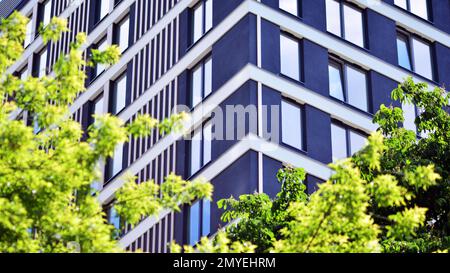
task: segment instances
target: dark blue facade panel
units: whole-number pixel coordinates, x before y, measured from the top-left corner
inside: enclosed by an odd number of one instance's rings
[[[280,120],[281,106],[281,94],[280,92],[265,86],[262,86],[262,102],[263,108],[268,109],[264,112],[263,110],[263,135],[264,139],[268,140],[275,143],[279,143],[280,139],[279,138],[281,131],[280,125],[281,119]],[[276,114],[275,111],[279,111]]]
[[[261,22],[261,42],[262,68],[276,74],[280,73],[280,27],[266,20],[262,19]]]
[[[279,5],[279,0],[262,0],[261,2],[264,4],[276,9],[278,9]]]
[[[328,67],[329,59],[328,50],[316,44],[305,39],[303,39],[303,53],[304,79],[305,87],[311,90],[327,97],[329,96],[329,92]]]
[[[323,183],[324,183],[324,181],[318,178],[311,175],[307,175],[306,179],[307,193],[310,194],[311,194],[318,190],[318,186]]]
[[[448,33],[450,33],[450,1],[446,0],[432,0],[431,3],[432,9],[432,18],[434,25],[435,26],[440,29]]]
[[[332,160],[331,135],[331,120],[330,115],[317,109],[309,105],[305,105],[306,141],[306,148],[308,157],[312,158],[325,164],[329,164]]]
[[[371,54],[393,65],[397,65],[396,33],[396,23],[388,18],[377,13],[367,8],[367,29],[368,47]]]
[[[222,199],[229,198],[232,196],[236,198],[243,194],[251,194],[257,191],[258,187],[258,164],[257,153],[253,151],[249,151],[232,164],[225,170],[211,181],[214,186],[213,201],[211,204],[211,232],[214,233],[219,228],[224,226],[224,223],[220,220],[223,210],[218,208],[216,202]]]
[[[270,198],[274,198],[281,189],[281,183],[279,183],[277,177],[276,177],[278,170],[282,168],[282,163],[267,156],[263,156],[263,190]]]
[[[303,22],[317,29],[322,31],[326,31],[326,13],[325,0],[302,0],[302,12]]]
[[[249,63],[256,64],[256,17],[250,14],[246,16],[239,22],[215,44],[213,45],[212,54],[213,80],[212,87],[214,91],[218,89],[238,72],[246,65]]]
[[[245,0],[220,0],[218,1],[214,1],[213,8],[213,26],[217,25],[223,20],[236,8]]]
[[[213,161],[228,150],[232,145],[237,143],[243,138],[250,133],[257,134],[257,112],[252,110],[256,110],[257,100],[257,84],[253,81],[248,81],[223,102],[219,106],[212,114],[213,128],[213,134],[220,137],[222,139],[213,139],[212,144],[212,159]],[[217,113],[222,113],[222,126],[218,126],[214,121],[216,120],[220,122],[219,116],[215,117]],[[244,113],[240,112],[241,109],[249,111]],[[234,118],[230,119],[230,114],[233,114]],[[237,111],[233,113],[234,109]],[[242,128],[243,130],[237,130]]]
[[[185,9],[179,16],[179,49],[178,47],[179,53],[179,59],[181,59],[186,53],[189,46],[190,40],[190,26],[189,9]]]
[[[391,96],[392,90],[398,87],[398,83],[385,76],[373,71],[369,72],[370,83],[371,97],[372,97],[371,104],[371,108],[373,113],[377,112],[382,104],[386,106],[392,105],[394,106],[401,107],[400,103],[392,101]]]
[[[450,87],[450,48],[446,47],[441,44],[436,42],[434,46],[436,58],[436,61],[437,79],[440,85],[445,86],[448,90]]]

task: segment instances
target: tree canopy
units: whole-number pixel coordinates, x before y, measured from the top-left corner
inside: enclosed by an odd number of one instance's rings
[[[121,58],[118,48],[114,44],[103,51],[93,50],[88,61],[84,60],[81,48],[87,37],[82,33],[78,34],[75,41],[70,46],[70,53],[61,56],[51,70],[51,74],[39,78],[30,76],[22,80],[6,71],[23,54],[23,44],[26,26],[28,19],[16,11],[0,23],[0,96],[2,100],[0,108],[0,252],[115,252],[122,251],[116,240],[114,227],[107,222],[102,208],[91,185],[100,179],[98,162],[112,156],[116,145],[128,141],[130,135],[137,137],[149,135],[155,129],[163,134],[179,129],[187,116],[183,112],[160,121],[143,114],[129,124],[110,114],[95,116],[95,121],[87,130],[87,138],[83,139],[83,131],[80,124],[71,119],[69,106],[85,88],[85,67],[94,66],[98,63],[109,65]],[[133,176],[127,175],[124,187],[116,193],[116,209],[127,223],[135,225],[145,216],[157,215],[163,208],[179,210],[179,204],[189,203],[198,198],[211,198],[212,185],[201,181],[186,181],[171,173],[160,186],[151,181],[137,185]],[[45,43],[58,40],[62,32],[68,31],[66,20],[55,17],[40,33]],[[20,111],[26,111],[33,119],[35,124],[12,118]],[[34,125],[40,129],[38,133],[32,131]]]

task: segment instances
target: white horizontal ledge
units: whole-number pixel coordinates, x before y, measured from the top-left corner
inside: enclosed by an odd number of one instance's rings
[[[266,20],[278,25],[295,36],[306,39],[328,49],[330,53],[333,53],[368,70],[372,70],[398,82],[403,82],[405,78],[411,76],[416,82],[423,82],[425,80],[405,71],[399,67],[390,64],[370,54],[363,49],[357,47],[349,44],[349,43],[327,33],[318,30],[290,16],[288,16],[282,12],[255,1],[250,1],[249,6],[252,13],[259,15]],[[428,80],[427,81],[431,87],[436,87],[432,81]]]
[[[232,12],[223,22],[213,29],[198,43],[176,64],[152,86],[123,111],[120,116],[123,120],[127,120],[146,104],[155,95],[180,74],[198,61],[203,56],[208,53],[212,46],[249,12],[262,16],[263,18],[276,24],[296,35],[307,39],[329,49],[329,51],[338,55],[369,70],[375,71],[398,82],[402,82],[406,77],[411,76],[417,81],[423,81],[423,79],[385,62],[380,59],[369,54],[362,49],[357,48],[328,34],[315,29],[305,24],[263,4],[251,0],[247,0]],[[434,86],[432,82],[429,82],[430,86]]]
[[[342,104],[330,98],[325,97],[313,91],[279,77],[271,73],[258,68],[253,65],[248,64],[217,91],[212,94],[196,108],[191,114],[191,120],[185,124],[184,131],[180,133],[173,133],[163,138],[159,141],[126,169],[122,172],[136,173],[143,169],[146,165],[154,159],[171,145],[185,134],[192,131],[207,118],[211,115],[212,111],[217,107],[244,84],[250,80],[260,82],[264,85],[272,88],[300,103],[311,105],[329,114],[333,117],[341,121],[354,127],[369,133],[377,129],[377,126],[372,123],[371,118],[367,115]],[[123,177],[119,175],[107,184],[104,189],[100,192],[99,197],[100,202],[104,203],[112,200],[114,196],[115,191],[121,187],[124,182]]]
[[[200,171],[193,179],[202,178],[211,181],[249,151],[260,152],[267,156],[284,163],[287,163],[295,167],[300,167],[305,169],[306,173],[310,174],[323,180],[327,180],[332,175],[332,170],[324,164],[312,159],[305,155],[293,151],[289,149],[267,141],[252,134],[250,134],[234,145],[217,159]],[[156,217],[148,217],[140,223],[131,231],[124,236],[119,242],[122,247],[126,247],[132,243],[148,230],[161,219],[162,219],[170,213],[170,210],[164,210]]]
[[[394,21],[399,25],[433,42],[436,41],[450,48],[450,35],[447,33],[435,27],[430,23],[418,18],[411,14],[408,14],[408,11],[404,10],[386,3],[380,0],[348,0],[363,7],[368,8]]]

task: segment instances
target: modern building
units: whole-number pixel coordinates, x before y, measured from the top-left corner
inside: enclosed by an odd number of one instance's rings
[[[278,169],[285,163],[304,168],[308,174],[306,184],[310,193],[331,174],[327,163],[351,155],[363,145],[368,134],[376,128],[371,119],[381,104],[391,105],[390,92],[408,76],[433,86],[450,85],[450,0],[166,0],[34,0],[24,1],[2,0],[0,4],[1,16],[6,16],[15,8],[30,17],[24,55],[9,71],[21,76],[31,75],[39,76],[49,72],[59,55],[68,51],[70,43],[78,32],[88,33],[85,56],[89,59],[89,50],[117,43],[123,52],[122,60],[108,68],[101,66],[87,70],[87,91],[79,96],[71,108],[74,118],[86,128],[92,121],[92,114],[109,112],[130,123],[139,113],[148,113],[159,119],[170,116],[175,105],[185,105],[192,115],[193,125],[189,128],[191,138],[178,134],[130,139],[129,143],[117,148],[114,157],[106,162],[99,198],[108,212],[108,220],[118,227],[122,224],[121,245],[128,250],[141,249],[145,252],[166,252],[169,241],[194,245],[201,236],[212,235],[225,224],[220,221],[221,212],[213,201],[199,200],[191,206],[184,206],[181,213],[165,211],[157,217],[143,219],[135,228],[121,222],[113,208],[115,191],[122,185],[122,177],[125,172],[136,174],[138,183],[152,179],[162,184],[164,176],[173,171],[187,179],[204,177],[214,184],[214,201],[246,193],[261,192],[274,196],[280,188],[275,176]],[[36,31],[38,24],[47,24],[53,15],[67,18],[71,32],[64,34],[60,41],[45,46]],[[418,110],[414,106],[398,105],[403,107],[408,116],[403,126],[414,129],[414,118]],[[19,116],[32,122],[25,112]]]

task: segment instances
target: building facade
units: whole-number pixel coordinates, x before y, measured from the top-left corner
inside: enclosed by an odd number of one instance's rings
[[[175,133],[163,137],[155,132],[151,137],[131,138],[129,143],[117,147],[113,158],[104,163],[103,180],[95,185],[100,191],[98,198],[103,203],[110,222],[123,230],[119,242],[125,249],[149,252],[167,252],[169,241],[194,245],[201,236],[211,235],[226,224],[220,221],[221,212],[215,202],[220,199],[261,191],[273,196],[281,189],[275,177],[278,169],[285,163],[304,168],[308,174],[306,181],[308,192],[313,192],[318,184],[327,179],[331,172],[327,164],[337,159],[349,156],[363,146],[366,138],[376,128],[371,119],[381,104],[391,105],[390,92],[408,76],[433,86],[450,86],[450,0],[145,0],[34,0],[24,1],[2,0],[0,4],[1,16],[6,16],[15,8],[30,18],[23,57],[8,70],[22,77],[47,75],[60,54],[68,52],[69,44],[79,32],[86,32],[85,58],[89,58],[90,48],[101,49],[116,43],[124,53],[119,62],[109,67],[98,66],[87,70],[86,92],[80,95],[70,108],[74,118],[86,129],[93,121],[92,114],[109,112],[130,123],[140,114],[147,113],[160,120],[171,115],[175,106],[183,105],[192,117],[187,134]],[[164,211],[157,217],[146,218],[133,228],[119,220],[114,209],[114,193],[123,183],[122,176],[127,172],[137,175],[137,183],[152,180],[161,185],[165,176],[173,172],[188,180],[203,177],[214,184],[214,201],[199,200],[179,213]],[[39,25],[48,23],[52,15],[67,18],[70,30],[59,42],[44,45],[36,30]],[[403,108],[407,116],[404,126],[414,130],[414,119],[418,109],[411,105],[396,105]],[[17,113],[17,117],[32,123],[32,118],[25,113]]]

